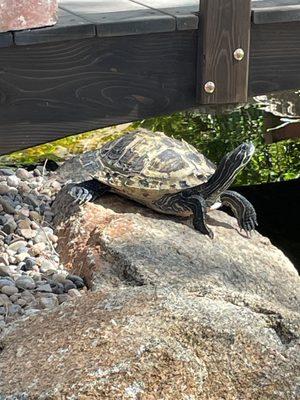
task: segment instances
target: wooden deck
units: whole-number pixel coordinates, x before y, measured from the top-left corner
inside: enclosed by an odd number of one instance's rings
[[[61,0],[59,4],[59,22],[53,27],[0,34],[0,155],[83,131],[168,113],[193,107],[199,104],[197,97],[197,72],[200,29],[199,0]],[[253,0],[251,4],[251,24],[249,62],[248,96],[300,87],[300,5],[298,0]]]

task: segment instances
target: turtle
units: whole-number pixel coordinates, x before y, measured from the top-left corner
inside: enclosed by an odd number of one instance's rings
[[[256,212],[251,203],[239,193],[228,189],[238,173],[250,160],[255,150],[253,143],[243,143],[233,150],[225,155],[217,166],[187,142],[170,137],[161,132],[155,132],[145,129],[139,129],[127,133],[112,141],[108,142],[99,149],[81,154],[66,162],[60,169],[60,175],[71,175],[73,183],[67,192],[72,196],[74,203],[81,205],[98,197],[108,192],[112,192],[140,203],[160,213],[184,217],[193,216],[193,228],[213,239],[213,232],[206,224],[206,215],[209,210],[225,205],[230,207],[238,222],[239,227],[248,234],[255,229],[257,222]]]

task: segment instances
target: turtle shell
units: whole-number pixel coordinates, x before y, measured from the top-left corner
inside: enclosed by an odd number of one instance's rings
[[[154,132],[144,129],[137,129],[111,142],[106,143],[101,149],[85,153],[70,160],[68,169],[72,176],[72,180],[76,182],[94,178],[112,187],[114,191],[138,200],[149,196],[153,199],[165,193],[174,193],[204,183],[215,172],[215,165],[188,143],[171,138],[160,132]],[[64,167],[65,172],[67,162]]]

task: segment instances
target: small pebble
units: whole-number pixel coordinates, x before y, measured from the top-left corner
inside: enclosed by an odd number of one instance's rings
[[[79,290],[77,289],[71,289],[68,291],[68,295],[73,298],[76,297],[80,297],[82,296]]]
[[[70,280],[66,279],[64,283],[63,283],[65,291],[67,292],[71,289],[76,289],[76,285]]]
[[[8,168],[0,169],[0,331],[7,324],[25,315],[30,316],[39,313],[41,309],[51,309],[67,301],[80,296],[86,288],[83,279],[79,276],[68,273],[61,264],[59,256],[54,249],[57,245],[58,237],[50,224],[54,216],[51,209],[51,204],[56,194],[61,188],[61,184],[54,179],[48,180],[50,173],[39,165],[35,170],[30,172],[23,168],[12,169]]]
[[[6,296],[11,296],[16,294],[17,292],[18,294],[18,290],[17,287],[13,286],[3,286],[1,289],[1,291],[2,293],[8,295]]]
[[[4,286],[15,286],[15,285],[14,281],[10,278],[7,277],[3,278],[0,277],[0,289]]]
[[[0,306],[5,306],[10,303],[10,300],[9,298],[6,294],[2,294],[1,292],[0,297]]]
[[[13,221],[9,221],[3,226],[2,231],[9,235],[10,234],[11,234],[16,230],[17,226],[16,222],[12,220]]]
[[[50,293],[52,292],[52,288],[51,288],[50,284],[40,284],[39,286],[38,284],[36,290],[40,292],[46,292]]]
[[[15,175],[9,175],[7,179],[7,183],[9,186],[17,188],[20,182],[20,179]]]
[[[16,286],[20,289],[28,290],[33,289],[34,289],[36,285],[34,281],[31,277],[27,276],[20,276],[16,281]]]

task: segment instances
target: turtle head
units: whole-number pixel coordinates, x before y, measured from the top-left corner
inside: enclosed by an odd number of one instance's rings
[[[231,171],[235,175],[249,162],[251,158],[254,153],[255,149],[254,145],[250,142],[248,143],[243,143],[233,150],[225,155],[220,164],[224,164],[224,168]]]
[[[204,194],[205,198],[209,198],[213,201],[218,198],[220,194],[226,190],[231,184],[240,170],[249,162],[255,150],[255,146],[251,143],[243,143],[233,150],[225,155],[218,166],[214,174],[213,174],[205,185]]]

